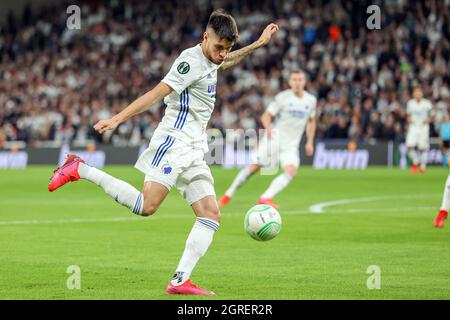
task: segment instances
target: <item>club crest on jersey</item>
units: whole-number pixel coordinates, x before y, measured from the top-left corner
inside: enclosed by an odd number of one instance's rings
[[[166,175],[170,174],[172,171],[172,167],[168,164],[166,164],[161,167],[161,171]]]
[[[177,71],[181,74],[185,74],[189,72],[190,71],[190,67],[189,63],[185,62],[181,62],[177,67]]]

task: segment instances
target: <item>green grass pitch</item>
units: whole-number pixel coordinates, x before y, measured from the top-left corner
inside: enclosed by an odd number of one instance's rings
[[[98,187],[85,181],[70,184],[53,193],[47,192],[47,183],[53,167],[33,166],[25,170],[0,170],[0,299],[450,299],[450,224],[442,229],[433,228],[432,223],[439,207],[448,170],[431,167],[425,175],[410,175],[407,170],[374,168],[364,171],[318,171],[308,167],[302,167],[297,178],[275,199],[281,204],[280,213],[283,219],[282,231],[278,237],[268,242],[256,242],[243,231],[243,217],[269,183],[274,176],[255,176],[240,190],[228,207],[222,210],[222,223],[206,256],[201,259],[192,276],[192,281],[217,293],[216,297],[175,297],[165,295],[164,289],[178,263],[194,219],[192,212],[176,190],[172,191],[158,212],[150,218],[138,217],[112,200]],[[131,166],[108,166],[106,171],[140,188],[144,177]],[[238,171],[213,168],[217,194],[221,195]],[[67,267],[77,265],[81,270],[81,289],[69,290],[67,286]],[[381,290],[367,289],[368,268],[372,265],[379,266],[381,273]],[[315,210],[323,213],[311,213],[311,205]]]

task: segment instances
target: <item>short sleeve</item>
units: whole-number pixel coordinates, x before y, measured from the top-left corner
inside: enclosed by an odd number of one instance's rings
[[[275,97],[275,98],[269,105],[266,111],[267,112],[271,114],[272,116],[276,116],[280,111],[281,110],[282,102],[281,94],[277,94]]]
[[[167,75],[161,80],[171,87],[175,91],[180,94],[195,81],[199,80],[201,72],[200,68],[200,64],[193,58],[185,55],[182,55],[176,59]]]

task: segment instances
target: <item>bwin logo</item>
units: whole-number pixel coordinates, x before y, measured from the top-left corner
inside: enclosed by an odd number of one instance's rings
[[[359,150],[351,151],[343,149],[341,150],[327,150],[324,143],[317,143],[316,151],[314,155],[313,166],[316,169],[363,169],[367,168],[369,161],[369,154],[368,150]]]

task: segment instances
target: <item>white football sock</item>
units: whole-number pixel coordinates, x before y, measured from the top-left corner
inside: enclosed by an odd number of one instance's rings
[[[272,198],[281,191],[289,184],[292,179],[292,175],[291,177],[288,173],[283,173],[276,177],[272,182],[269,187],[261,196],[261,198]]]
[[[197,217],[196,221],[187,239],[184,252],[174,275],[171,281],[172,285],[180,285],[186,281],[190,276],[199,259],[205,254],[213,239],[213,237],[219,226],[219,223],[213,220],[207,218]]]
[[[234,180],[231,185],[225,193],[227,196],[231,197],[235,194],[236,190],[244,184],[251,175],[249,171],[248,166],[240,171]]]
[[[417,158],[417,153],[415,149],[410,149],[408,152],[408,154],[410,158],[414,165],[419,163],[418,159]]]
[[[426,169],[427,161],[427,151],[421,151],[420,154],[420,167],[424,170]]]
[[[119,179],[115,178],[100,170],[94,167],[92,167],[83,163],[80,163],[78,169],[81,178],[91,181],[99,186],[117,202],[129,208],[134,213],[140,215],[142,214],[144,201],[143,194],[129,184]]]
[[[441,206],[441,210],[444,210],[448,212],[449,208],[449,204],[450,188],[450,173],[447,178],[444,190],[442,202]]]

